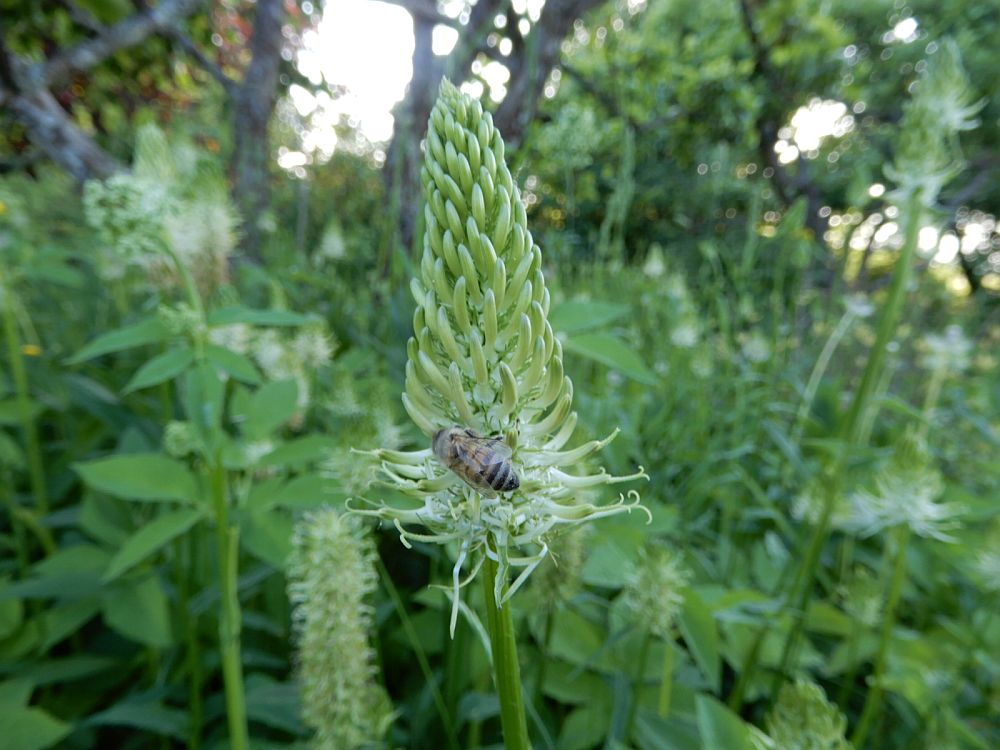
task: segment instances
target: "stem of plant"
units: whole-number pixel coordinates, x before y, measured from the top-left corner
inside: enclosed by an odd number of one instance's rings
[[[887,660],[888,650],[896,620],[896,612],[906,578],[906,554],[910,533],[909,527],[905,525],[896,528],[893,536],[896,547],[892,576],[889,588],[876,659],[870,685],[860,719],[851,740],[854,747],[861,748],[881,710],[883,693],[883,678]]]
[[[919,235],[922,206],[918,193],[909,198],[906,210],[905,238],[889,292],[878,326],[876,340],[869,354],[869,358],[842,429],[844,444],[825,497],[821,516],[813,530],[806,554],[793,582],[783,613],[788,611],[788,602],[792,603],[794,610],[791,630],[785,644],[779,668],[774,681],[772,695],[776,695],[784,680],[803,629],[805,617],[804,610],[807,605],[821,551],[828,536],[834,506],[842,484],[844,467],[849,450],[860,441],[862,424],[882,375],[889,344],[896,331],[906,296],[906,290]],[[792,556],[787,564],[798,564],[799,557]]]
[[[239,542],[237,529],[229,526],[227,500],[227,476],[219,456],[212,468],[212,491],[216,520],[217,551],[221,590],[220,642],[226,707],[231,747],[235,750],[249,750],[249,735],[248,731],[240,645],[241,616],[237,585]]]
[[[483,583],[488,627],[492,648],[494,675],[500,706],[505,750],[531,750],[526,724],[516,640],[510,603],[498,608],[494,589],[497,572],[497,562],[487,555],[483,568]]]
[[[667,639],[664,644],[664,658],[662,666],[661,680],[658,701],[658,715],[662,718],[666,718],[669,713],[672,695],[672,690],[674,663],[675,654],[673,640]]]
[[[22,355],[20,333],[14,311],[16,300],[11,289],[5,287],[0,293],[4,299],[2,315],[12,377],[15,387],[17,408],[27,451],[30,484],[38,515],[42,517],[48,515],[49,507],[40,443],[35,423],[31,413],[30,397],[27,374]]]

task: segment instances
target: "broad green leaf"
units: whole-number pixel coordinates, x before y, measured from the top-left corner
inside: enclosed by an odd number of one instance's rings
[[[225,402],[226,382],[222,373],[212,363],[202,362],[190,369],[184,376],[181,389],[185,412],[190,420],[200,432],[205,445],[214,451],[222,438],[221,423]]]
[[[710,687],[716,692],[720,689],[721,673],[721,662],[717,627],[712,613],[704,602],[692,589],[687,589],[684,602],[678,618],[678,624],[685,641],[690,649],[695,660],[707,679]]]
[[[27,705],[35,686],[29,679],[23,678],[11,679],[13,680],[0,681],[0,713],[6,710],[23,707]]]
[[[549,321],[553,329],[558,332],[573,333],[602,327],[628,315],[630,311],[630,306],[624,304],[598,301],[567,301],[553,306],[549,315]]]
[[[297,409],[298,387],[294,380],[283,380],[266,384],[253,393],[247,406],[246,420],[244,427],[246,434],[253,437],[264,438],[293,417]]]
[[[331,438],[320,435],[311,435],[285,442],[261,459],[258,464],[261,467],[297,467],[305,464],[321,462],[329,458],[337,443]]]
[[[257,386],[261,381],[261,376],[255,365],[246,356],[223,347],[212,344],[207,344],[205,350],[205,354],[208,361],[214,364],[234,378],[242,382]]]
[[[59,684],[81,679],[122,667],[123,663],[119,660],[107,657],[88,655],[84,654],[65,658],[44,660],[34,660],[25,664],[18,670],[18,674],[31,682],[37,687],[53,684]]]
[[[616,337],[607,333],[594,333],[573,336],[564,342],[565,350],[578,354],[610,367],[639,382],[649,385],[656,385],[660,382],[658,376],[647,366],[633,349]]]
[[[253,514],[244,515],[241,525],[240,540],[255,557],[280,570],[284,568],[292,547],[293,520],[287,516],[275,511],[266,511]]]
[[[702,750],[702,744],[699,737],[698,729],[694,722],[673,712],[665,719],[657,715],[652,711],[640,708],[637,713],[632,735],[638,750]]]
[[[81,289],[85,283],[85,276],[74,268],[64,263],[50,260],[34,264],[26,269],[25,275],[32,280],[51,283],[75,289]]]
[[[208,319],[209,326],[214,327],[241,323],[260,326],[300,326],[310,321],[309,317],[289,311],[279,310],[260,310],[243,307],[233,307],[216,310],[209,314]]]
[[[121,581],[105,590],[102,600],[102,612],[107,625],[122,635],[145,645],[162,648],[171,645],[170,615],[167,600],[158,580],[155,576],[149,576],[141,580],[133,580]]]
[[[0,425],[20,425],[23,419],[21,405],[19,401],[13,397],[9,399],[0,400]],[[34,419],[42,412],[44,407],[39,403],[30,399],[26,405],[27,407],[25,416],[30,420]]]
[[[247,676],[246,683],[246,705],[248,718],[270,727],[298,735],[304,735],[307,731],[299,718],[300,714],[299,688],[296,684],[279,682],[260,674]]]
[[[102,334],[88,344],[68,360],[68,364],[76,364],[105,354],[112,353],[152,343],[164,341],[170,337],[170,332],[160,319],[155,317],[145,319],[139,323]]]
[[[23,615],[23,604],[17,599],[4,599],[0,601],[0,640],[6,638],[15,632],[21,626]],[[0,592],[8,586],[8,580],[0,580]]]
[[[194,504],[198,498],[198,490],[196,478],[184,464],[161,454],[129,454],[113,456],[85,463],[73,464],[74,468],[89,487],[123,499],[145,501],[178,501]]]
[[[156,385],[176,377],[187,369],[194,362],[194,352],[186,346],[171,349],[155,357],[144,364],[135,374],[123,390],[125,394]]]
[[[549,651],[550,655],[563,659],[570,663],[578,665],[588,664],[601,648],[604,642],[603,629],[585,619],[573,610],[561,609],[554,615],[555,621]]]
[[[182,740],[186,738],[188,727],[188,715],[184,710],[168,707],[157,701],[127,699],[106,710],[88,717],[86,724],[98,726],[126,726]]]
[[[609,725],[609,707],[601,707],[594,705],[584,705],[573,710],[566,718],[561,727],[558,740],[558,747],[562,750],[587,750],[598,745],[605,735]]]
[[[94,596],[76,601],[72,601],[50,607],[44,611],[40,617],[42,624],[41,633],[42,637],[41,650],[47,651],[78,631],[88,622],[98,614],[100,608],[96,598],[96,591]]]
[[[717,700],[707,695],[697,695],[696,701],[697,720],[702,739],[702,747],[707,750],[754,750],[749,728],[742,720]]]
[[[53,717],[42,709],[29,707],[19,707],[0,711],[0,736],[4,750],[41,750],[53,746],[65,737],[72,730],[70,725]]]
[[[106,582],[112,581],[189,529],[198,521],[205,516],[205,510],[198,508],[196,509],[184,509],[166,513],[152,520],[127,539],[112,559],[102,579]]]

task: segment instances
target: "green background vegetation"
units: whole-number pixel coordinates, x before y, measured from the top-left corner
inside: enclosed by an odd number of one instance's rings
[[[60,57],[151,11],[144,2],[0,2],[0,578],[0,740],[5,747],[246,747],[308,746],[311,732],[301,719],[286,571],[295,521],[305,512],[379,490],[350,448],[427,446],[399,403],[414,308],[408,281],[418,267],[422,227],[411,166],[441,72],[462,83],[497,58],[512,70],[508,98],[495,111],[542,258],[584,434],[622,433],[595,462],[620,475],[642,464],[651,479],[641,490],[653,524],[636,514],[598,521],[558,568],[547,562],[513,601],[532,744],[538,748],[749,748],[766,732],[782,747],[822,747],[815,725],[789,740],[780,718],[816,716],[818,702],[778,702],[780,687],[802,677],[818,685],[847,721],[838,732],[868,748],[992,748],[1000,746],[1000,304],[1000,170],[1000,5],[985,3],[662,0],[646,4],[551,2],[530,34],[516,30],[516,7],[479,0],[454,53],[418,70],[390,144],[373,144],[342,121],[338,149],[290,172],[277,168],[278,153],[301,150],[310,121],[287,103],[289,86],[323,90],[296,71],[293,52],[322,10],[309,3],[190,2],[143,40],[54,75]],[[371,637],[395,717],[380,747],[501,747],[499,712],[483,647],[465,619],[449,640],[450,601],[435,585],[449,582],[454,550],[423,544],[404,550],[393,528],[371,529],[380,563]],[[949,39],[960,52],[979,123],[948,144],[964,163],[924,212],[901,202],[885,166],[900,162],[905,106]],[[141,209],[125,227],[93,219],[94,178],[127,174],[123,195],[160,184],[182,224],[204,229],[196,260],[123,256],[121,235],[164,242]],[[640,571],[666,549],[687,570],[669,627],[649,633],[649,611],[634,607]],[[795,142],[794,113],[817,102],[843,102],[841,129],[784,163],[778,156]],[[893,505],[896,522],[860,526],[853,501],[868,494]],[[934,227],[951,257],[924,241],[908,256],[905,228]],[[909,17],[918,21],[912,40],[891,33]],[[82,136],[84,145],[47,140],[52,132]],[[921,527],[913,517],[929,509],[942,517]]]

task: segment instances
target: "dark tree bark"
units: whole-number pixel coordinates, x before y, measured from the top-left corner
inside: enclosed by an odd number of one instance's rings
[[[243,220],[244,251],[248,257],[259,261],[262,239],[260,217],[270,204],[270,153],[268,126],[277,100],[282,42],[282,27],[285,17],[284,0],[258,0],[251,42],[251,60],[244,78],[235,93],[233,104],[234,149],[233,160],[233,196]]]
[[[560,58],[562,42],[576,20],[602,0],[547,0],[540,17],[526,37],[518,29],[519,18],[507,0],[479,0],[471,9],[468,22],[463,27],[452,19],[442,17],[426,0],[387,0],[408,9],[414,19],[415,46],[413,60],[414,75],[403,101],[396,110],[396,127],[389,150],[385,175],[387,193],[399,196],[399,243],[406,249],[412,245],[420,206],[419,171],[421,161],[420,146],[441,78],[445,73],[460,82],[468,77],[472,63],[481,54],[503,63],[511,72],[507,95],[494,114],[494,120],[509,146],[517,146],[533,117],[546,80]],[[460,28],[460,37],[455,49],[441,65],[431,52],[431,32],[437,23]],[[513,47],[510,55],[504,56],[487,42],[494,29],[494,19],[502,13],[507,15],[507,24],[500,33],[512,39]]]

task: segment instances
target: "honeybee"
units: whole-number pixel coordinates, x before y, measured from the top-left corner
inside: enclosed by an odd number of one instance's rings
[[[519,488],[520,480],[511,463],[512,449],[500,438],[494,437],[490,438],[482,437],[469,428],[451,427],[437,431],[433,437],[433,451],[443,464],[460,477],[468,484],[488,497],[495,497],[498,492],[509,492]]]

